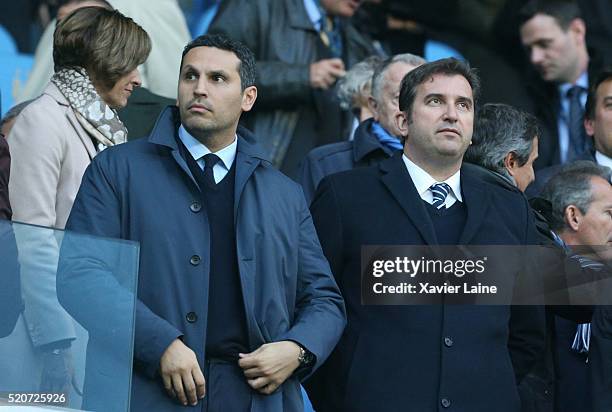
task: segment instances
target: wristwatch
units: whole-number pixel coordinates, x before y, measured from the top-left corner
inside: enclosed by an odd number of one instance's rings
[[[300,368],[302,368],[310,366],[314,362],[315,356],[309,351],[300,345],[298,345],[299,347],[300,352],[298,356],[298,360],[299,362]]]

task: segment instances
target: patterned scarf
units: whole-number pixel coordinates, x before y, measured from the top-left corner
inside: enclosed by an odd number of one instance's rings
[[[55,73],[51,79],[52,83],[56,85],[72,107],[79,122],[84,128],[98,143],[98,150],[118,144],[123,143],[127,140],[127,130],[119,118],[116,111],[106,104],[99,95],[92,83],[85,69],[64,68]]]

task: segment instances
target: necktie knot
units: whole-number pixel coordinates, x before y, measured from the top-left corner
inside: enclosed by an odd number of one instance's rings
[[[214,187],[216,184],[214,177],[213,169],[216,164],[221,160],[216,154],[210,153],[203,156],[204,164],[204,177],[206,182],[210,187]]]
[[[433,201],[432,205],[438,209],[445,208],[445,201],[447,197],[451,190],[450,186],[445,183],[436,183],[431,186],[430,189],[433,195]]]
[[[209,153],[203,156],[205,167],[205,168],[210,167],[214,167],[220,160],[220,159],[216,154],[212,153]]]
[[[574,85],[567,90],[567,97],[570,99],[578,99],[582,96],[581,95],[584,90],[581,86],[575,85]]]

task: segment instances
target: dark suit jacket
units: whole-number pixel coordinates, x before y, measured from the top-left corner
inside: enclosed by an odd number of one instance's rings
[[[320,240],[347,305],[348,325],[342,338],[329,360],[307,384],[308,393],[317,411],[430,411],[440,409],[443,399],[449,401],[454,411],[519,411],[519,404],[515,376],[508,348],[511,311],[509,306],[361,306],[360,283],[361,246],[393,244],[434,245],[437,241],[430,218],[399,154],[375,166],[339,173],[325,178],[321,183],[311,207]],[[461,181],[463,198],[467,208],[467,219],[459,244],[478,244],[519,245],[534,242],[535,232],[526,199],[520,194],[479,180],[469,169],[462,170]],[[526,363],[532,363],[541,350],[541,345],[530,346],[531,339],[521,337]],[[537,327],[519,329],[539,332],[543,329],[542,318],[532,317]]]
[[[139,87],[134,90],[131,97],[129,98],[127,106],[118,111],[119,117],[126,127],[128,131],[128,140],[132,140],[143,137],[148,136],[152,130],[161,112],[169,105],[175,105],[176,102],[172,99],[157,95],[145,88]]]
[[[592,329],[591,344],[589,354],[592,389],[593,412],[606,412],[612,410],[612,311],[612,307],[608,306],[600,306],[595,309],[592,321]]]
[[[8,143],[4,138],[0,137],[0,219],[5,219],[10,220],[12,216],[12,212],[9,200],[8,187],[10,172],[10,155]]]
[[[315,148],[307,155],[302,166],[300,182],[303,188],[308,204],[312,201],[315,192],[321,180],[331,174],[352,169],[356,167],[370,166],[390,157],[393,153],[381,145],[379,141],[371,132],[372,118],[361,123],[356,130],[354,140],[329,144]]]
[[[532,198],[536,197],[540,195],[543,189],[551,178],[555,175],[560,172],[563,166],[564,165],[557,164],[550,166],[536,172],[535,179],[527,188],[525,193],[528,198]],[[594,153],[586,153],[577,160],[587,160],[595,162],[595,157]]]

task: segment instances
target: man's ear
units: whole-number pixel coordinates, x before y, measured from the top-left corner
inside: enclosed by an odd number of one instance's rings
[[[574,231],[578,231],[582,220],[583,215],[576,205],[570,205],[565,208],[564,215],[564,220],[567,227]]]
[[[370,95],[367,100],[367,104],[370,111],[373,115],[375,121],[379,121],[378,114],[378,104],[376,100]]]
[[[592,119],[585,118],[584,123],[584,127],[587,134],[588,135],[592,137],[593,135],[594,137],[594,120]]]
[[[401,136],[405,139],[408,135],[408,120],[404,112],[400,111],[398,111],[395,115],[395,123],[397,128],[400,132]]]
[[[251,110],[257,98],[257,90],[256,86],[249,86],[243,91],[242,98],[242,102],[241,107],[243,112],[247,112]]]
[[[516,153],[511,151],[505,157],[503,162],[506,169],[511,176],[514,177],[516,172],[515,171],[519,166],[518,158],[517,157]]]
[[[571,32],[580,43],[584,44],[586,36],[586,25],[583,19],[579,18],[575,18],[569,23],[568,31]]]

